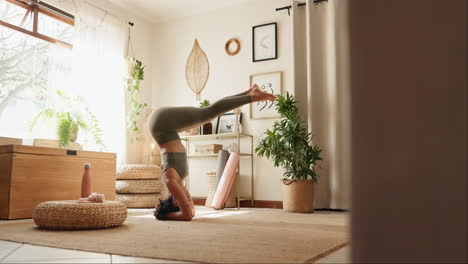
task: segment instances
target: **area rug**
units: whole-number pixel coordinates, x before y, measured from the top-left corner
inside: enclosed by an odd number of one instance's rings
[[[36,228],[32,220],[18,220],[0,221],[0,240],[5,240],[45,246],[131,256],[208,263],[310,263],[344,246],[348,242],[347,213],[319,212],[311,214],[299,214],[287,213],[277,209],[228,209],[217,211],[197,207],[197,214],[194,220],[190,222],[162,221],[155,220],[151,210],[131,210],[124,225],[109,229],[78,231],[49,231]]]

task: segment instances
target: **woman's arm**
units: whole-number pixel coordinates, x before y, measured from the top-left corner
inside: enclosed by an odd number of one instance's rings
[[[173,212],[164,214],[164,218],[170,220],[191,221],[194,214],[193,202],[188,194],[188,197],[186,191],[182,184],[181,185],[180,177],[177,173],[175,169],[169,168],[164,172],[162,176],[167,187],[169,191],[173,197],[177,202],[178,206],[181,210],[178,212]]]
[[[186,188],[186,187],[182,185],[182,187],[187,196],[188,199],[190,204],[190,208],[192,212],[192,217],[196,216],[195,215],[195,208],[193,200],[191,197],[191,196],[189,192]]]

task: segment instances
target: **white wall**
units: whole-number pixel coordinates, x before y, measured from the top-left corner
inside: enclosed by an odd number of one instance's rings
[[[208,56],[210,65],[210,75],[206,86],[201,95],[202,99],[208,99],[212,102],[224,96],[240,92],[249,88],[249,75],[259,73],[277,71],[283,71],[283,90],[293,92],[292,84],[291,21],[286,11],[276,12],[275,8],[291,4],[290,0],[257,0],[250,3],[225,9],[214,11],[204,14],[156,25],[152,33],[153,39],[152,103],[154,108],[165,106],[194,106],[199,104],[195,99],[195,95],[186,83],[185,74],[186,61],[194,43],[194,39],[198,39],[201,47]],[[273,163],[264,158],[258,158],[255,154],[255,200],[282,200],[280,180],[283,172],[281,168],[274,168]],[[252,63],[252,26],[271,22],[278,22],[278,59],[274,60]],[[216,159],[190,160],[190,181],[191,191],[194,196],[201,196],[206,195],[206,177],[203,172],[216,169]],[[254,147],[263,136],[264,131],[272,126],[274,120],[249,120],[249,106],[245,105],[242,109],[244,116],[243,124],[244,132],[254,135]],[[250,189],[249,184],[250,164],[246,158],[241,164],[242,193],[248,194]],[[241,46],[240,53],[232,57],[227,55],[224,50],[224,45],[227,40],[233,37],[239,39]]]

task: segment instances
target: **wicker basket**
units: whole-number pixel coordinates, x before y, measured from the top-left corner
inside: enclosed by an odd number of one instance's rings
[[[224,145],[218,144],[199,144],[195,145],[195,154],[215,154],[222,150],[223,146]]]
[[[234,181],[232,187],[225,204],[225,208],[237,208],[237,183],[238,182]]]
[[[117,165],[116,180],[135,179],[160,179],[161,175],[161,169],[159,166],[155,165],[130,165],[128,164],[124,165]]]
[[[198,126],[193,128],[192,128],[188,130],[183,131],[178,134],[181,136],[186,136],[199,135],[200,133],[200,127]]]
[[[208,181],[208,193],[207,198],[205,204],[206,207],[210,207],[211,209],[211,203],[217,188],[216,172],[206,172],[207,177]],[[232,208],[237,207],[237,186],[236,182],[234,182],[224,207],[227,208]]]
[[[117,194],[115,199],[123,203],[129,208],[153,208],[157,205],[159,204],[159,199],[164,199],[168,196],[165,192],[160,194]]]
[[[121,194],[138,194],[157,193],[161,193],[165,187],[163,182],[159,179],[150,179],[146,180],[116,180],[116,193]]]
[[[211,207],[211,203],[216,190],[217,184],[216,176],[216,172],[206,172],[206,174],[208,182],[208,193],[207,198],[205,204],[206,207]]]
[[[70,201],[52,201],[40,203],[33,211],[33,221],[41,228],[59,230],[71,230],[94,229],[107,228],[121,225],[125,220],[127,216],[127,208],[123,203],[115,201],[106,201],[102,203],[80,203],[75,200]]]

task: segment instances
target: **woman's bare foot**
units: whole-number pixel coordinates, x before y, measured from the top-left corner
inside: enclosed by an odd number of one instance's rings
[[[250,93],[252,100],[252,102],[263,101],[275,101],[276,97],[275,95],[265,92],[259,88],[257,84],[256,84],[250,89]]]
[[[258,86],[259,85],[255,84],[245,92],[248,94],[249,94],[254,90],[258,88]]]

